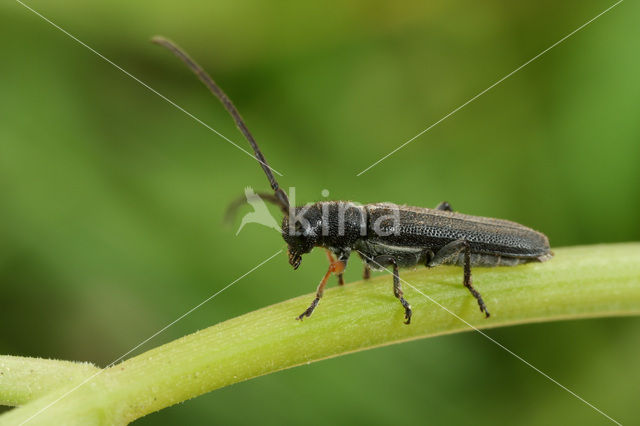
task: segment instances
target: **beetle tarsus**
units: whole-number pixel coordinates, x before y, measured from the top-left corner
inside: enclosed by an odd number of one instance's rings
[[[410,324],[412,315],[412,311],[410,306],[407,301],[403,298],[400,299],[400,300],[402,304],[405,308],[405,319],[404,324],[408,325]]]
[[[409,325],[411,321],[412,313],[411,306],[403,296],[403,292],[401,288],[401,285],[399,277],[399,273],[397,263],[394,259],[389,260],[393,266],[393,279],[394,297],[398,298],[405,310],[405,319],[404,324]]]
[[[300,315],[295,319],[302,321],[304,317],[310,317],[313,312],[317,306],[319,302],[321,296],[316,296],[315,298],[309,307]]]

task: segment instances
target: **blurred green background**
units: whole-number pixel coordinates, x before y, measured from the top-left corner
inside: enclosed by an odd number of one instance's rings
[[[600,0],[557,2],[470,1],[392,2],[126,1],[32,1],[28,4],[240,145],[249,148],[221,106],[173,56],[147,41],[157,33],[174,39],[203,64],[237,104],[273,167],[283,172],[282,186],[296,186],[299,202],[319,200],[322,189],[330,190],[330,198],[434,206],[444,199],[464,213],[512,219],[547,233],[553,246],[640,240],[640,47],[638,2],[625,2],[359,178],[354,175],[614,3]],[[239,235],[221,222],[225,207],[249,185],[258,190],[269,188],[260,168],[251,159],[17,3],[0,4],[2,59],[0,74],[0,353],[90,361],[104,366],[284,246],[277,232],[250,224]],[[606,424],[606,419],[477,334],[465,333],[372,350],[285,371],[223,389],[143,418],[137,424],[462,424]],[[490,335],[622,423],[638,423],[640,320],[634,317],[521,326],[490,331]],[[284,253],[166,331],[136,353],[257,308],[313,291],[326,266],[324,252],[307,255],[299,271],[292,271]],[[354,257],[346,281],[358,280],[362,270]]]

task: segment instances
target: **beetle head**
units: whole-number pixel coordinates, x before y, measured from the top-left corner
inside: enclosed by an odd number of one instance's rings
[[[293,208],[290,214],[284,216],[282,226],[282,234],[285,241],[288,245],[289,262],[295,270],[300,266],[302,255],[308,253],[317,245],[321,238],[322,222],[322,216],[321,209],[316,205],[309,205],[302,207],[297,207]]]

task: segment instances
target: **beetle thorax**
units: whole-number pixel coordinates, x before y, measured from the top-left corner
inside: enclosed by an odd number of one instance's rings
[[[363,206],[351,202],[337,201],[328,201],[291,208],[290,214],[283,217],[282,234],[289,247],[290,263],[296,268],[300,265],[301,255],[308,253],[316,246],[329,247],[351,247],[357,239],[365,235],[367,230],[366,211]]]

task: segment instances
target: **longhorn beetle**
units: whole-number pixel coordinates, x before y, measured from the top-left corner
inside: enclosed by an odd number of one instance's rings
[[[304,255],[316,247],[325,247],[330,262],[329,269],[321,281],[311,304],[297,319],[311,316],[323,294],[324,288],[331,274],[337,274],[339,285],[343,284],[342,274],[352,251],[356,252],[364,262],[364,278],[369,279],[371,269],[381,270],[389,267],[393,268],[393,293],[405,309],[405,324],[409,324],[412,316],[411,305],[403,298],[398,269],[423,264],[428,267],[449,264],[463,267],[463,283],[477,301],[481,312],[488,318],[490,314],[480,294],[472,285],[471,266],[512,266],[529,262],[543,262],[553,257],[548,240],[544,234],[511,221],[474,216],[454,212],[448,202],[442,202],[434,209],[384,203],[361,205],[347,201],[325,201],[300,207],[290,206],[288,197],[278,184],[264,156],[234,105],[223,91],[204,70],[173,42],[161,37],[154,37],[151,41],[168,49],[187,65],[221,102],[253,149],[255,155],[270,183],[273,194],[258,194],[262,199],[280,207],[284,215],[282,223],[282,235],[288,246],[289,263],[297,270]]]

